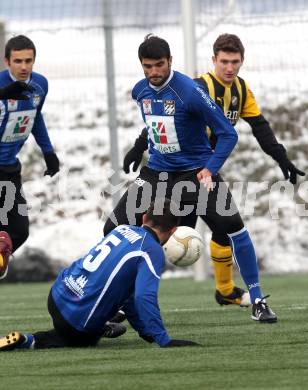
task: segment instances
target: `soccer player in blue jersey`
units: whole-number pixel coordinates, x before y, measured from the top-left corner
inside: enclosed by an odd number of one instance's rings
[[[74,262],[71,266],[61,271],[51,289],[48,299],[48,309],[53,321],[54,329],[32,334],[22,334],[18,332],[13,332],[0,339],[0,350],[8,350],[18,348],[31,348],[82,347],[96,345],[102,336],[116,337],[124,333],[126,329],[122,324],[111,324],[107,321],[123,306],[128,320],[141,338],[148,342],[155,342],[161,347],[174,347],[193,346],[198,344],[192,341],[174,339],[169,336],[161,318],[158,302],[158,293],[160,277],[165,265],[164,251],[161,247],[175,230],[179,220],[172,211],[173,203],[166,199],[162,199],[152,203],[142,218],[143,223],[141,227],[126,225],[119,226],[106,236],[83,257]]]
[[[140,46],[138,54],[145,76],[133,89],[132,95],[139,105],[147,129],[149,140],[149,159],[147,165],[141,169],[140,174],[121,199],[106,223],[104,229],[105,235],[118,224],[129,223],[141,224],[141,216],[147,204],[157,196],[166,196],[178,202],[182,217],[194,212],[201,217],[210,228],[218,234],[225,235],[229,238],[234,257],[239,267],[241,275],[247,286],[252,304],[252,319],[261,322],[277,322],[277,316],[269,307],[261,290],[256,257],[252,241],[232,198],[231,193],[218,172],[233,149],[237,141],[236,131],[224,115],[222,111],[202,88],[190,78],[171,69],[172,59],[168,43],[161,38],[149,35]],[[206,127],[210,127],[216,139],[215,151],[211,146],[210,141],[205,131]]]
[[[0,231],[0,279],[6,276],[8,266],[9,256],[26,241],[29,233],[29,221],[26,209],[27,209],[26,200],[23,194],[21,178],[21,165],[17,155],[31,133],[42,151],[47,167],[45,175],[54,176],[59,170],[59,162],[49,138],[46,126],[41,112],[48,90],[48,82],[45,77],[32,71],[36,55],[36,48],[32,41],[25,36],[21,35],[9,39],[5,47],[5,62],[8,68],[0,73],[0,111],[0,181],[1,185],[0,204],[1,210]],[[21,89],[26,89],[20,97]]]

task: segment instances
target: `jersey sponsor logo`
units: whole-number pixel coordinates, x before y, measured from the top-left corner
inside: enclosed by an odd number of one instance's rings
[[[213,101],[207,93],[201,88],[197,86],[196,88],[198,92],[199,92],[206,103],[211,109],[216,110],[216,107]]]
[[[143,99],[142,102],[143,110],[144,114],[152,114],[152,112],[151,99]]]
[[[166,115],[174,115],[175,113],[175,101],[173,100],[165,100],[164,103],[164,111]]]
[[[40,104],[41,100],[41,96],[37,94],[34,94],[32,98],[33,100],[33,105],[35,108]]]
[[[152,124],[152,129],[154,137],[155,143],[166,144],[168,143],[166,132],[166,129],[164,123],[160,121],[156,122],[153,121]]]
[[[9,115],[1,141],[4,142],[13,142],[27,139],[32,130],[36,114],[36,110],[27,110],[29,111],[11,112]]]
[[[238,119],[238,111],[236,110],[230,110],[225,114],[226,116],[229,120],[232,125],[236,124],[236,123]]]
[[[84,296],[84,288],[86,285],[88,281],[88,280],[85,275],[81,275],[75,279],[74,278],[71,274],[69,277],[65,277],[64,280],[65,285],[77,296],[80,298]]]
[[[174,120],[174,116],[162,116],[151,115],[145,116],[148,131],[151,139],[154,144],[154,148],[163,154],[172,153],[177,152],[181,150],[176,131]]]
[[[18,101],[16,100],[10,99],[7,101],[8,111],[16,111],[18,107]]]

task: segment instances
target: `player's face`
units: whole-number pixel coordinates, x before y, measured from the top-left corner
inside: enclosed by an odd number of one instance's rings
[[[243,63],[243,60],[240,53],[236,53],[230,52],[219,51],[217,55],[212,57],[215,73],[220,80],[226,84],[231,84],[234,80],[238,73]]]
[[[12,50],[9,59],[5,59],[6,64],[10,70],[11,74],[19,81],[26,81],[30,76],[32,72],[33,66],[35,60],[34,53],[32,49],[25,49],[23,50]]]
[[[155,86],[159,86],[163,85],[170,75],[172,58],[170,56],[170,59],[164,58],[159,59],[155,59],[143,58],[141,62],[142,66],[145,76],[150,83]]]

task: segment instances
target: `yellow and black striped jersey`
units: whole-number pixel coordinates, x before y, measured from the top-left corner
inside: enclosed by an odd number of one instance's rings
[[[210,96],[223,111],[225,115],[230,121],[233,126],[236,124],[239,118],[243,118],[251,126],[253,134],[259,143],[263,151],[271,156],[277,161],[285,158],[286,152],[283,145],[279,144],[269,124],[262,114],[253,94],[245,80],[237,76],[231,85],[224,84],[212,71],[195,78],[195,80]],[[206,130],[212,146],[214,150],[216,143],[216,137],[208,127]]]
[[[208,72],[195,79],[199,85],[200,83],[219,107],[224,111],[225,115],[230,121],[232,125],[235,125],[240,117],[244,118],[249,117],[256,117],[262,114],[254,97],[254,96],[245,80],[237,76],[231,85],[226,85],[212,72]]]

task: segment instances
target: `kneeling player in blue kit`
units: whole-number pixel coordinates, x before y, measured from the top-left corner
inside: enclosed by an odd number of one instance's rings
[[[18,348],[32,348],[83,347],[96,345],[101,337],[117,337],[126,332],[126,328],[122,325],[109,323],[108,320],[114,316],[120,307],[124,308],[128,320],[141,338],[148,342],[155,342],[161,347],[193,346],[199,344],[186,340],[176,340],[169,337],[161,318],[158,303],[158,293],[160,277],[165,265],[164,251],[161,247],[175,230],[179,219],[171,213],[172,204],[168,199],[152,202],[148,210],[143,216],[143,225],[140,227],[128,225],[121,225],[117,227],[105,237],[83,257],[74,262],[71,266],[61,271],[51,289],[48,299],[48,309],[53,321],[54,329],[32,334],[22,334],[18,332],[13,332],[0,339],[0,351]]]

